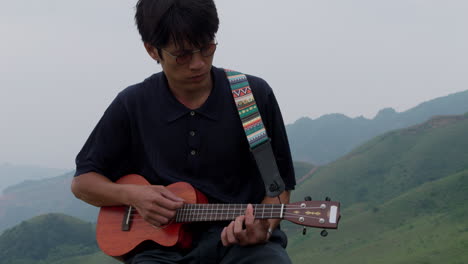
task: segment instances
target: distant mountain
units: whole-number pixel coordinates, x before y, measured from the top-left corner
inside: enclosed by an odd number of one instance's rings
[[[49,213],[64,213],[68,215],[74,216],[87,221],[95,221],[97,216],[98,208],[89,205],[75,198],[70,190],[70,186],[73,175],[73,171],[60,176],[41,180],[29,181],[10,187],[4,191],[4,194],[0,196],[0,233],[5,229],[14,226],[22,221],[38,215]]]
[[[0,193],[9,186],[17,184],[27,180],[35,180],[60,175],[64,173],[69,170],[62,169],[50,168],[45,168],[37,166],[23,165],[15,165],[8,163],[2,163],[0,166]]]
[[[383,134],[358,147],[345,156],[330,164],[320,167],[313,177],[307,180],[292,193],[292,200],[299,200],[310,193],[317,199],[327,196],[342,203],[342,219],[338,230],[330,232],[329,238],[321,238],[310,231],[306,237],[298,234],[302,231],[298,228],[288,230],[290,237],[289,251],[295,263],[304,263],[311,259],[317,260],[313,263],[380,263],[384,264],[405,263],[468,263],[468,198],[468,114],[452,116],[437,116],[421,124]]]
[[[119,263],[114,260],[101,254],[95,240],[95,229],[94,225],[66,215],[60,214],[47,214],[35,217],[5,231],[0,237],[0,263],[11,264],[40,264],[65,263],[69,264],[74,263]],[[97,257],[100,261],[88,261]],[[81,262],[73,262],[77,259],[81,259]]]
[[[433,116],[442,115],[453,115],[462,114],[468,111],[468,89],[467,91],[456,93],[429,101],[421,104],[405,112],[397,113],[393,108],[387,108],[380,111],[374,119],[368,119],[363,117],[351,118],[341,114],[329,114],[313,120],[309,118],[302,118],[291,124],[286,127],[290,142],[293,158],[294,160],[310,162],[314,164],[321,165],[331,162],[346,154],[354,148],[368,140],[380,134],[393,130],[408,127],[426,121]]]

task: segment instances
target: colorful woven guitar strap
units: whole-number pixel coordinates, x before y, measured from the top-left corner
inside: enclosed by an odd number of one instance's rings
[[[226,74],[230,84],[232,92],[245,133],[251,149],[252,149],[269,140],[257,106],[246,76],[239,72],[225,69]]]
[[[275,197],[281,194],[285,189],[285,185],[280,175],[273,152],[271,144],[266,132],[260,113],[255,101],[251,88],[245,75],[239,72],[225,69],[226,75],[230,84],[231,90],[244,130],[254,158],[265,186],[266,195],[270,197]]]

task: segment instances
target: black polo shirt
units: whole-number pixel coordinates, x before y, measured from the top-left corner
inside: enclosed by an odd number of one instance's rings
[[[76,159],[76,176],[93,171],[101,174],[114,181],[127,174],[134,173],[142,175],[152,184],[165,185],[180,181],[188,182],[207,195],[212,202],[241,203],[259,203],[264,198],[265,192],[263,183],[250,150],[230,89],[229,83],[223,69],[212,67],[213,88],[206,102],[196,110],[189,109],[175,99],[168,87],[167,80],[163,72],[155,74],[141,83],[131,86],[120,92],[108,108],[86,142]],[[263,79],[247,75],[248,79],[261,114],[268,134],[271,139],[279,170],[287,189],[293,189],[295,185],[294,170],[284,125],[276,99],[269,85]]]

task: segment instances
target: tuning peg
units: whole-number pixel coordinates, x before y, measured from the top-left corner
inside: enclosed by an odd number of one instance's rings
[[[327,201],[331,201],[331,198],[327,196],[325,199]]]
[[[302,234],[305,235],[306,235],[307,230],[306,227],[303,227],[303,229]]]
[[[306,201],[310,201],[313,199],[309,196],[307,196],[303,199]]]
[[[322,230],[320,234],[322,237],[326,237],[328,234],[328,232],[326,230]]]

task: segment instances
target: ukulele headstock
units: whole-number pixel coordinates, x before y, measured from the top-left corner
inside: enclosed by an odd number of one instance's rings
[[[297,224],[300,225],[319,228],[332,229],[337,229],[340,216],[340,203],[332,201],[303,201],[301,202],[297,202],[286,205],[284,211],[284,219]]]

